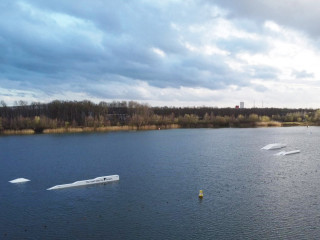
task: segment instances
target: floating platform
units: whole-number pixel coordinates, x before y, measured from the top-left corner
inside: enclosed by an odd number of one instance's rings
[[[269,144],[261,148],[263,150],[270,150],[279,149],[283,148],[287,146],[286,144],[278,143],[272,143],[274,144]]]
[[[119,175],[112,175],[108,176],[105,176],[99,177],[92,179],[77,181],[73,183],[58,185],[52,187],[47,189],[48,190],[54,190],[67,188],[83,186],[97,184],[109,183],[110,182],[119,181]]]
[[[292,151],[282,151],[274,155],[278,156],[281,156],[295,154],[300,153],[300,150],[294,150]]]
[[[11,183],[22,183],[30,181],[29,179],[23,178],[19,178],[9,181]]]

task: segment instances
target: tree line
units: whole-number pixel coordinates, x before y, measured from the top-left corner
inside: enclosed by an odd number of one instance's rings
[[[134,126],[138,128],[149,125],[164,126],[175,124],[185,128],[208,127],[246,127],[259,126],[259,124],[264,123],[272,125],[274,122],[281,123],[288,123],[320,125],[320,110],[308,109],[267,108],[247,108],[243,109],[227,108],[195,107],[152,107],[147,104],[143,104],[132,101],[110,102],[112,103],[102,102],[96,104],[88,100],[82,101],[62,101],[56,100],[49,103],[32,102],[31,105],[23,101],[16,102],[15,106],[7,106],[4,101],[0,101],[0,132],[7,130],[15,130],[32,129],[36,132],[41,132],[45,129],[49,129],[79,127],[88,127],[95,128],[111,126]]]

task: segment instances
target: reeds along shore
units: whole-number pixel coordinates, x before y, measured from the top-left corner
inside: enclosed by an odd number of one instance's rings
[[[97,127],[98,128],[90,127],[75,127],[63,128],[49,129],[45,129],[40,133],[47,134],[76,133],[97,132],[101,132],[122,131],[127,131],[148,130],[153,130],[170,129],[174,129],[179,128],[181,127],[177,124],[172,124],[168,125],[162,126],[151,125],[138,127],[136,126],[119,126]],[[23,130],[6,130],[2,132],[2,135],[30,135],[38,133],[35,130],[31,129],[25,129]]]
[[[36,132],[32,129],[25,129],[21,130],[5,130],[1,133],[4,135],[30,135],[35,133]]]
[[[168,125],[159,126],[155,125],[150,125],[138,127],[136,126],[115,126],[99,127],[95,128],[93,127],[73,127],[63,128],[49,129],[45,129],[40,133],[47,134],[51,134],[74,133],[80,133],[101,132],[124,131],[152,130],[174,129],[181,128],[218,128],[220,127],[209,126],[205,127],[201,126],[197,127],[183,127],[178,124],[172,124]],[[233,128],[241,128],[262,127],[279,127],[302,126],[309,126],[305,123],[300,123],[290,122],[284,123],[273,121],[271,122],[258,122],[248,125],[249,124],[239,125]],[[3,131],[0,135],[30,135],[34,134],[39,133],[32,129],[25,129],[21,130],[7,130]]]
[[[70,128],[44,129],[43,133],[71,133],[90,132],[99,132],[118,131],[127,131],[146,130],[169,129],[178,128],[180,127],[176,124],[171,124],[173,125],[161,126],[151,125],[138,127],[136,126],[117,126],[97,127],[98,128],[91,127],[87,127],[79,128],[81,127],[74,128],[70,127]]]

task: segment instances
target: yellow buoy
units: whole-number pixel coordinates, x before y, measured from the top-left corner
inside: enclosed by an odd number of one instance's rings
[[[203,190],[200,190],[199,193],[199,198],[201,198],[202,200],[203,196]]]

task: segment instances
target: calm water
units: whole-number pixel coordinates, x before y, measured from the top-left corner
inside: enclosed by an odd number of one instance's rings
[[[292,127],[287,128],[231,129],[196,129],[85,134],[20,136],[0,137],[0,239],[320,239],[320,128]],[[45,190],[54,185],[113,174],[120,174],[120,181],[116,183],[51,191]],[[264,151],[259,149],[265,145],[274,142],[288,143],[286,150],[298,148],[302,153],[288,156],[273,156],[277,151]],[[31,182],[20,184],[12,184],[8,181],[19,177],[29,178]],[[205,192],[202,202],[198,198],[198,193],[201,188]]]

